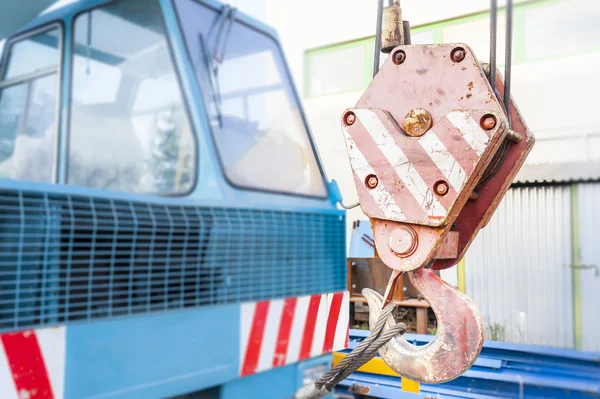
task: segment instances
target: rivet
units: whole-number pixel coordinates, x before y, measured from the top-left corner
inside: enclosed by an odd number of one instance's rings
[[[462,48],[460,47],[456,47],[458,48],[453,49],[451,53],[451,58],[454,62],[459,63],[465,59],[466,55],[466,51]]]
[[[378,177],[372,174],[370,175],[368,175],[365,180],[365,183],[368,188],[373,189],[378,186]]]
[[[406,53],[402,50],[397,50],[393,55],[393,60],[394,64],[399,65],[403,63],[406,59]]]
[[[443,196],[447,194],[449,190],[449,188],[448,184],[444,181],[439,181],[435,183],[434,188],[435,191],[437,195]]]

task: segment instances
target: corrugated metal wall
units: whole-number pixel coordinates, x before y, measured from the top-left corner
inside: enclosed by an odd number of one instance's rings
[[[600,268],[600,222],[600,183],[580,184],[577,191],[578,202],[579,238],[579,247],[580,263],[586,267],[580,270],[581,291],[582,339],[582,349],[588,351],[600,351]]]
[[[507,194],[487,227],[481,231],[465,257],[466,293],[476,301],[484,315],[486,323],[486,338],[521,343],[565,347],[574,347],[573,307],[571,257],[571,229],[570,186],[549,186],[540,187],[512,188]]]

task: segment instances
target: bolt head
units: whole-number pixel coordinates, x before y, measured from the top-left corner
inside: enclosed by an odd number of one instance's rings
[[[432,126],[432,117],[430,113],[424,109],[420,108],[415,108],[410,110],[408,114],[406,115],[402,125],[404,131],[408,136],[415,137],[419,137],[424,135]]]
[[[345,117],[345,121],[347,125],[351,125],[355,123],[356,119],[356,117],[354,113],[352,112],[348,112]]]
[[[440,181],[435,184],[434,189],[437,195],[443,196],[447,194],[449,190],[449,188],[448,184],[444,181]]]
[[[369,175],[366,179],[366,184],[368,188],[374,189],[378,184],[378,180],[377,176],[373,175]]]
[[[418,245],[418,237],[416,231],[410,226],[406,225],[397,228],[391,232],[388,243],[390,250],[395,254],[400,257],[408,257],[414,253]]]
[[[485,130],[491,130],[495,128],[497,122],[495,117],[491,114],[487,114],[482,117],[481,122],[481,127]]]
[[[403,63],[406,59],[406,53],[402,50],[397,50],[393,55],[393,62],[397,65],[399,65]]]
[[[458,63],[465,59],[466,55],[466,51],[463,49],[459,47],[458,47],[454,49],[451,54],[451,57],[454,62]]]

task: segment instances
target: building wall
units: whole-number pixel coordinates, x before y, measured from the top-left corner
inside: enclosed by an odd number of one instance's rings
[[[578,244],[576,251],[578,263],[584,267],[575,272],[581,284],[575,287],[575,291],[580,298],[581,316],[581,346],[583,350],[592,351],[600,351],[600,312],[599,308],[600,300],[600,245],[598,245],[598,237],[600,237],[600,211],[598,207],[600,203],[600,184],[582,184],[577,187],[577,207],[576,216],[578,221],[577,226],[579,233],[576,240]]]
[[[571,263],[571,191],[569,185],[561,186],[514,188],[507,193],[490,222],[476,237],[465,258],[466,293],[476,302],[485,317],[486,329],[486,338],[504,340],[512,342],[574,348],[573,285]]]

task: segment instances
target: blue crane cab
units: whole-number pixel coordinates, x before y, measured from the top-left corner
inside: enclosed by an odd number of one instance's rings
[[[348,297],[346,292],[345,215],[336,205],[340,199],[335,187],[328,184],[277,38],[273,30],[225,5],[206,0],[86,0],[61,2],[40,14],[5,42],[0,63],[0,343],[0,398],[194,398],[201,399],[290,398],[306,379],[313,379],[329,367],[332,350],[346,347],[348,336]]]

